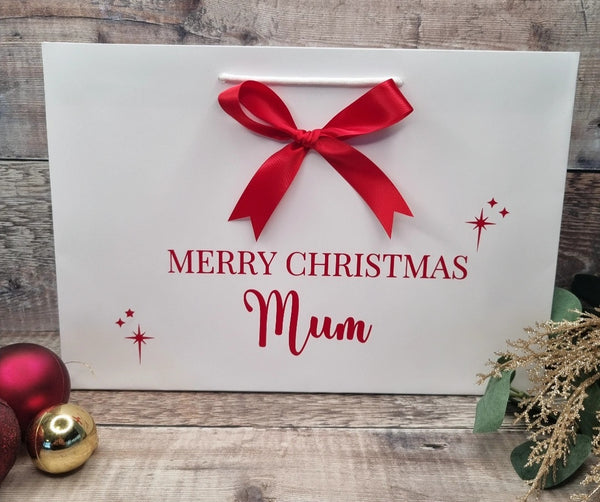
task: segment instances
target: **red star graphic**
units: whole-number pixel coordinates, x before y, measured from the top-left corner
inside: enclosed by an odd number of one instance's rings
[[[133,317],[134,313],[134,311],[130,309],[128,309],[125,313],[127,317]]]
[[[81,425],[82,423],[81,417],[77,416],[76,416],[72,418],[74,419],[74,421]]]
[[[510,213],[509,212],[506,208],[503,208],[503,210],[499,211],[499,214],[501,214],[503,218]]]
[[[497,202],[493,197],[491,200],[487,202],[490,206],[491,207],[493,208],[497,203]]]
[[[476,216],[474,221],[467,221],[466,223],[474,225],[474,229],[478,230],[477,243],[477,249],[478,251],[482,231],[485,230],[488,225],[495,225],[495,223],[488,221],[488,217],[484,217],[483,213],[483,209],[482,209],[479,217]]]
[[[122,327],[125,322],[120,318],[114,323],[116,324],[120,327]]]
[[[147,339],[153,339],[154,337],[145,336],[145,332],[141,332],[140,324],[138,324],[137,332],[133,332],[134,336],[129,336],[124,338],[134,340],[133,344],[138,344],[139,364],[141,364],[142,348],[142,343],[145,344]]]

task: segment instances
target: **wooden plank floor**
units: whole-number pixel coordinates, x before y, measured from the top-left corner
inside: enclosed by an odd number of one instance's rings
[[[53,242],[40,42],[49,41],[109,43],[206,44],[369,47],[559,51],[581,52],[556,284],[568,287],[576,273],[600,274],[600,108],[597,85],[600,80],[600,2],[592,0],[552,0],[521,2],[510,0],[343,0],[86,0],[0,0],[0,346],[19,341],[32,341],[59,351]],[[474,396],[426,396],[76,391],[71,400],[90,411],[99,425],[100,448],[82,469],[65,476],[50,476],[35,470],[23,447],[16,464],[0,487],[0,502],[201,501],[263,502],[386,501],[429,502],[514,501],[527,490],[510,467],[509,452],[526,437],[524,431],[507,420],[498,434],[476,435],[471,432],[476,400]],[[565,501],[580,489],[581,471],[573,483],[542,494],[540,501]]]
[[[75,391],[71,400],[89,410],[99,423],[100,447],[83,468],[67,476],[50,476],[37,471],[23,449],[16,465],[0,487],[0,498],[3,502],[84,500],[89,501],[173,500],[184,501],[381,501],[511,501],[524,493],[525,486],[512,471],[509,459],[510,450],[525,438],[524,432],[507,424],[500,432],[492,435],[475,435],[471,431],[475,402],[474,397],[428,396],[387,396],[208,393],[113,392]],[[579,486],[571,485],[542,493],[541,501],[565,501]]]

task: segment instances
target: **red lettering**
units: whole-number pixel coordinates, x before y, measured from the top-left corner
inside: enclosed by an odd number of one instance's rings
[[[404,278],[409,278],[409,268],[412,273],[412,277],[416,278],[422,268],[422,273],[421,278],[427,278],[427,265],[430,255],[424,255],[420,262],[418,267],[415,268],[411,255],[404,255],[406,259],[405,264],[406,262]]]
[[[298,251],[289,254],[286,260],[286,267],[287,271],[290,275],[297,276],[302,276],[306,274],[306,272],[305,267],[302,267],[300,271],[296,272],[292,271],[292,260],[295,255],[297,255],[301,257],[303,261],[306,259],[306,254]]]
[[[169,261],[170,265],[168,273],[176,273],[172,266],[174,265],[178,272],[181,273],[187,264],[187,271],[184,273],[192,273],[192,262],[191,255],[192,251],[190,250],[187,251],[184,258],[181,263],[173,249],[172,249],[168,249],[169,257]]]
[[[198,260],[198,269],[197,273],[201,274],[205,273],[210,274],[214,274],[214,269],[212,266],[205,270],[205,266],[207,267],[209,264],[209,257],[204,256],[205,253],[212,257],[213,252],[208,250],[197,250]]]
[[[249,269],[251,275],[257,275],[254,269],[253,263],[255,258],[254,253],[250,251],[239,251],[240,260],[239,269],[239,274],[246,275],[245,268],[246,265]],[[248,257],[244,260],[245,255]]]
[[[380,269],[379,263],[380,255],[378,254],[372,253],[367,255],[366,260],[369,266],[374,272],[370,274],[369,270],[366,271],[365,276],[370,278],[379,276],[381,272],[381,267]],[[373,261],[375,257],[377,261]]]
[[[356,258],[356,264],[355,277],[362,277],[362,260],[363,254],[361,253],[357,253],[355,254]]]
[[[233,269],[232,262],[234,258],[234,254],[230,251],[224,250],[217,250],[218,260],[218,274],[225,274],[224,269],[226,265],[229,271],[229,274],[236,274],[235,270]]]
[[[455,257],[453,262],[455,266],[461,273],[461,275],[457,275],[454,271],[452,275],[452,279],[462,280],[466,278],[468,273],[467,272],[466,265],[469,257],[463,255],[459,255]]]
[[[321,276],[329,276],[329,258],[331,253],[322,253],[323,257],[324,257],[324,261],[320,263],[316,261],[316,257],[320,253],[312,252],[309,253],[310,259],[310,271],[309,276],[316,276],[317,274],[315,270],[317,266],[323,267],[323,273],[319,274]]]
[[[261,259],[265,267],[265,271],[264,275],[271,275],[270,268],[270,266],[274,259],[277,253],[276,251],[272,252],[271,253],[271,258],[268,262],[265,257],[265,252],[259,250],[258,255]]]
[[[402,256],[404,255],[398,254],[384,254],[383,257],[384,262],[386,258],[392,258],[390,259],[389,268],[389,272],[387,276],[387,277],[392,278],[393,278],[397,277],[395,273],[395,258],[398,258],[401,263],[402,259]]]
[[[328,339],[345,340],[353,340],[356,332],[359,343],[365,343],[369,338],[371,333],[372,325],[370,325],[365,335],[365,324],[363,320],[355,321],[353,317],[349,317],[342,323],[338,323],[333,331],[331,330],[332,320],[329,316],[324,317],[321,330],[318,330],[318,317],[312,316],[310,320],[309,332],[309,336],[316,338],[323,336]]]
[[[335,253],[335,273],[333,274],[336,278],[342,276],[339,269],[345,269],[345,277],[352,277],[351,273],[348,266],[351,262],[351,255],[344,253]]]
[[[446,279],[450,279],[450,276],[446,265],[443,256],[441,256],[435,266],[430,278],[435,279],[436,272],[441,271],[443,272],[443,278]]]
[[[296,337],[298,321],[299,303],[298,293],[292,290],[286,296],[284,301],[279,291],[273,290],[269,295],[266,301],[260,292],[252,289],[246,291],[244,295],[244,302],[246,309],[250,312],[254,311],[248,299],[248,294],[253,294],[258,301],[259,311],[259,347],[265,347],[267,343],[267,324],[271,300],[275,299],[275,323],[274,332],[277,336],[283,334],[285,312],[289,300],[290,302],[290,309],[288,329],[288,341],[290,352],[294,355],[300,355],[304,349],[308,340],[308,336],[299,351],[296,346]]]
[[[289,291],[285,297],[277,290],[272,290],[266,298],[257,290],[249,289],[244,294],[243,298],[245,307],[248,312],[253,312],[255,308],[252,304],[252,300],[255,300],[259,315],[259,322],[258,345],[263,348],[267,346],[269,319],[274,320],[274,327],[273,331],[275,335],[281,335],[287,332],[289,350],[292,355],[299,356],[305,349],[310,339],[323,337],[330,340],[356,340],[361,343],[365,343],[371,335],[372,325],[367,326],[363,320],[356,321],[353,317],[349,317],[342,323],[338,323],[332,331],[332,317],[325,316],[319,330],[319,319],[315,316],[311,316],[307,335],[302,339],[298,340],[299,294],[293,290]]]

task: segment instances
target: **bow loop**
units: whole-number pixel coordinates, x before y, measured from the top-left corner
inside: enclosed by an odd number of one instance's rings
[[[286,105],[276,93],[265,85],[255,81],[248,81],[223,91],[219,96],[219,103],[223,110],[245,127],[259,134],[276,140],[293,141],[267,159],[256,172],[244,190],[229,219],[251,218],[256,240],[294,179],[307,152],[314,148],[352,186],[374,213],[387,233],[391,238],[394,212],[412,216],[412,212],[400,193],[388,177],[367,157],[343,141],[349,138],[377,131],[395,124],[412,112],[413,108],[403,96],[391,78],[374,87],[338,113],[321,129],[306,130],[298,129]]]

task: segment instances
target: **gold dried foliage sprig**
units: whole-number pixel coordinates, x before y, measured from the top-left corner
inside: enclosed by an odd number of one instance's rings
[[[575,471],[591,452],[600,457],[600,432],[598,425],[600,401],[600,360],[600,309],[580,315],[577,320],[556,322],[548,321],[525,330],[529,337],[507,342],[508,349],[498,353],[498,362],[489,361],[493,369],[487,374],[478,375],[481,383],[489,379],[499,382],[520,367],[527,371],[531,386],[527,394],[520,393],[519,410],[516,414],[516,422],[524,423],[529,433],[530,444],[528,458],[522,469],[537,469],[535,475],[531,477],[529,489],[522,499],[525,500],[542,489],[557,482],[557,476],[570,476],[573,472],[562,472],[567,470]],[[583,482],[600,484],[600,464],[596,464],[588,472]],[[592,494],[574,496],[572,500],[589,501],[598,488]]]

